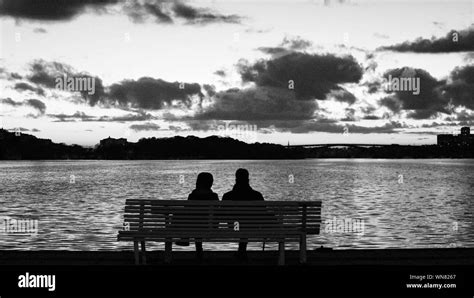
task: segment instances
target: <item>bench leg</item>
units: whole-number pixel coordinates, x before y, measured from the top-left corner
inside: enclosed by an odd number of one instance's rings
[[[285,264],[285,243],[283,242],[279,242],[279,256],[278,265],[280,265],[281,266]]]
[[[145,241],[141,241],[141,247],[142,259],[142,263],[145,264],[147,263],[146,256],[146,250]]]
[[[171,240],[165,242],[165,263],[170,263],[171,261],[172,245],[172,244]]]
[[[300,263],[305,264],[307,260],[306,247],[306,234],[302,234],[300,238]]]
[[[140,261],[139,263],[139,254],[138,241],[134,241],[134,251],[135,261],[135,265],[139,265]]]

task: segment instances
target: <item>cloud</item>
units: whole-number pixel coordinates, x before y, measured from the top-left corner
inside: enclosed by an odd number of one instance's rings
[[[47,62],[43,60],[35,60],[30,67],[30,73],[26,78],[31,82],[47,88],[55,89],[56,85],[56,79],[59,77],[90,77],[95,79],[95,93],[89,95],[87,91],[79,92],[82,97],[89,105],[94,106],[99,103],[105,106],[115,106],[123,108],[156,109],[161,109],[175,103],[189,105],[192,103],[192,98],[196,97],[202,100],[204,96],[200,85],[196,83],[174,82],[168,82],[164,80],[147,77],[143,77],[136,80],[125,80],[111,85],[106,88],[99,77],[75,70],[69,65],[57,62]],[[211,85],[205,85],[204,90],[211,96],[215,91]],[[23,88],[29,88],[28,86],[22,85]]]
[[[32,31],[35,33],[47,33],[47,30],[43,28],[36,28]]]
[[[406,125],[396,121],[388,122],[382,126],[368,127],[350,124],[350,125],[338,124],[336,120],[328,119],[314,119],[310,120],[299,120],[295,121],[277,120],[277,121],[261,120],[251,121],[232,123],[236,125],[257,125],[259,132],[288,132],[297,134],[302,133],[307,133],[320,132],[342,134],[346,131],[350,133],[366,134],[377,133],[399,133],[402,128],[406,128]],[[218,122],[207,120],[209,121],[189,121],[188,124],[192,130],[204,131],[215,130],[217,126]]]
[[[193,96],[198,96],[201,100],[204,95],[201,91],[201,86],[196,83],[191,83],[169,82],[160,79],[156,79],[148,77],[143,77],[137,80],[125,80],[119,83],[114,84],[109,87],[110,90],[107,95],[107,101],[122,106],[126,107],[130,106],[134,108],[153,109],[161,109],[167,106],[172,105],[173,101],[177,101],[182,104],[189,105],[191,104]],[[181,84],[183,88],[179,88]]]
[[[432,37],[431,39],[424,39],[420,37],[416,40],[411,42],[407,41],[403,43],[379,48],[378,50],[389,50],[401,52],[430,53],[442,53],[457,52],[474,51],[474,32],[471,28],[466,30],[458,31],[452,30],[443,37],[439,38]]]
[[[166,7],[164,1],[157,1],[153,2],[147,1],[148,2],[138,1],[134,1],[125,3],[123,10],[133,21],[137,23],[141,23],[152,16],[157,23],[173,23],[173,20],[169,13],[165,11]]]
[[[357,98],[350,92],[344,89],[340,89],[338,90],[333,90],[326,96],[329,98],[333,98],[337,101],[341,102],[345,102],[349,104],[350,105],[354,104],[357,100]]]
[[[84,122],[121,122],[119,123],[127,122],[142,121],[149,120],[155,118],[151,115],[143,111],[133,114],[129,113],[121,116],[93,116],[85,114],[84,112],[77,111],[73,114],[48,114],[49,117],[56,118],[55,122],[75,122],[79,121]]]
[[[298,121],[281,121],[269,124],[269,127],[279,132],[304,133],[320,132],[333,133],[340,133],[341,135],[346,131],[349,133],[367,134],[376,133],[398,133],[400,129],[405,127],[405,125],[395,121],[389,122],[381,126],[369,127],[361,126],[352,124],[350,125],[339,124],[328,119],[318,119],[320,120]],[[260,123],[259,127],[264,127],[263,123]]]
[[[27,83],[21,82],[22,83],[17,83],[14,85],[14,89],[16,90],[23,91],[28,90],[26,91],[31,91],[35,93],[40,96],[44,96],[45,94],[43,89],[39,87],[35,87]]]
[[[49,21],[63,21],[70,20],[85,12],[87,8],[94,11],[102,11],[108,5],[113,4],[118,2],[118,0],[40,0],[2,0],[0,3],[0,15],[32,20]]]
[[[148,122],[149,123],[139,124],[135,124],[130,126],[129,128],[135,131],[153,131],[160,130],[160,126],[154,123]]]
[[[275,59],[276,58],[295,52],[304,50],[312,46],[312,42],[304,39],[299,36],[293,37],[285,37],[279,45],[275,47],[260,47],[256,49],[266,54],[272,55]]]
[[[207,9],[198,8],[194,8],[181,2],[176,2],[172,9],[176,16],[185,19],[188,23],[195,24],[205,24],[218,22],[223,23],[232,23],[236,24],[241,22],[241,17],[234,15],[224,15],[212,12]]]
[[[17,102],[13,100],[10,98],[2,98],[4,99],[0,99],[0,103],[7,105],[14,106],[20,106],[24,104],[20,102]]]
[[[292,120],[311,119],[318,106],[315,101],[300,101],[296,100],[294,93],[287,89],[271,87],[255,87],[246,89],[230,89],[216,94],[211,105],[202,109],[195,114],[194,119],[201,120],[274,120],[279,119]]]
[[[10,98],[3,98],[5,99],[0,99],[0,103],[3,104],[13,106],[15,107],[20,106],[28,106],[33,108],[40,112],[41,116],[45,113],[46,109],[46,105],[41,101],[36,99],[29,99],[23,102],[17,102],[13,100]]]
[[[32,107],[37,110],[42,114],[44,114],[46,110],[46,106],[42,101],[35,99],[29,99],[27,100],[26,100],[25,104]]]
[[[221,77],[225,77],[227,75],[225,71],[223,70],[218,70],[214,72],[214,74]]]
[[[339,84],[354,82],[359,82],[363,72],[360,66],[352,56],[342,57],[338,57],[329,54],[325,55],[312,55],[304,53],[293,53],[279,58],[268,60],[260,60],[251,65],[248,62],[241,60],[237,66],[243,81],[250,82],[254,82],[259,86],[263,86],[276,87],[288,89],[290,86],[290,79],[294,84],[294,91],[297,99],[303,100],[318,99],[324,99],[331,90],[340,90]]]
[[[40,130],[36,129],[37,128],[31,129],[32,130],[22,127],[16,127],[18,128],[6,129],[7,130],[11,132],[19,131],[22,132],[40,132]]]
[[[79,92],[84,99],[88,101],[92,106],[103,99],[105,95],[105,90],[101,79],[95,75],[95,77],[85,72],[79,72],[70,66],[66,64],[58,62],[49,62],[39,59],[34,61],[30,66],[30,74],[26,76],[29,81],[44,87],[52,89],[56,88],[56,78],[71,77],[82,77],[93,78],[95,81],[95,90],[94,94],[89,94],[87,91],[83,92]]]
[[[69,21],[87,12],[102,13],[121,13],[128,16],[131,20],[137,23],[141,23],[149,19],[153,19],[157,23],[171,24],[178,20],[183,20],[188,24],[194,24],[203,25],[213,23],[240,23],[242,17],[234,14],[230,15],[223,15],[206,8],[196,8],[188,5],[180,1],[158,0],[52,0],[2,0],[0,3],[0,16],[6,16],[33,21]],[[38,33],[43,33],[41,29],[34,32]],[[115,6],[113,10],[109,8]]]
[[[451,81],[444,89],[448,94],[452,100],[452,104],[466,107],[474,111],[474,65],[467,65],[469,66],[459,67],[455,68],[451,73],[450,78]]]
[[[11,79],[22,79],[22,76],[16,73],[10,73],[9,76]]]
[[[365,120],[379,120],[380,118],[380,117],[373,115],[366,115],[362,118]]]
[[[419,94],[414,94],[413,90],[389,92],[393,95],[380,99],[379,104],[386,107],[396,114],[400,113],[402,111],[408,111],[407,118],[420,119],[429,119],[437,115],[438,112],[445,113],[450,113],[447,107],[448,101],[442,94],[442,88],[446,82],[442,81],[439,81],[432,77],[429,73],[422,69],[415,69],[407,67],[392,69],[387,71],[384,75],[386,79],[390,77],[395,78],[406,78],[419,80]]]
[[[94,116],[88,115],[83,112],[77,111],[75,113],[70,115],[64,114],[48,114],[47,116],[57,119],[54,121],[52,122],[74,122],[78,120],[83,121],[92,121],[97,118]]]
[[[180,1],[157,1],[144,0],[140,1],[127,2],[122,9],[134,22],[141,23],[151,18],[158,23],[171,24],[178,20],[183,20],[188,24],[193,24],[204,25],[212,23],[240,23],[241,17],[237,15],[225,15],[214,12],[206,8],[196,8],[188,5]]]

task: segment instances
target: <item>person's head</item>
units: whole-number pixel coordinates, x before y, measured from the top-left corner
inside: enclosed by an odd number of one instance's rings
[[[211,188],[213,184],[213,177],[211,173],[206,172],[202,172],[198,174],[196,182],[196,189],[211,189]]]
[[[249,174],[248,170],[241,168],[239,168],[236,172],[236,184],[249,184]]]

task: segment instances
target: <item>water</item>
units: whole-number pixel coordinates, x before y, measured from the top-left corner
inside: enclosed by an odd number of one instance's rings
[[[174,161],[0,161],[0,216],[38,218],[39,232],[35,235],[0,235],[0,249],[38,250],[43,249],[88,250],[106,250],[131,249],[132,243],[119,243],[116,239],[117,231],[122,228],[124,203],[126,198],[157,199],[186,199],[194,186],[197,172],[208,171],[214,174],[214,190],[220,197],[233,186],[235,170],[240,167],[246,167],[251,173],[251,185],[262,193],[266,200],[323,200],[322,220],[350,218],[364,221],[364,232],[342,233],[328,231],[323,223],[321,235],[309,237],[308,244],[309,249],[323,245],[337,249],[354,248],[395,248],[474,247],[474,160],[407,160],[317,159],[319,160],[197,161],[180,160]],[[204,249],[235,249],[235,244],[204,243]],[[261,244],[250,244],[248,249],[261,249]],[[266,249],[276,249],[276,244],[267,244]],[[288,248],[297,248],[297,244],[288,244]],[[175,248],[187,250],[195,247]]]

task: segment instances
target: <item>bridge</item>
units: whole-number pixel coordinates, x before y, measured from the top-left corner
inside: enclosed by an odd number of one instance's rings
[[[395,144],[367,144],[347,143],[330,143],[326,144],[312,144],[292,145],[287,145],[288,148],[307,148],[336,147],[381,147],[398,146],[400,145]]]

